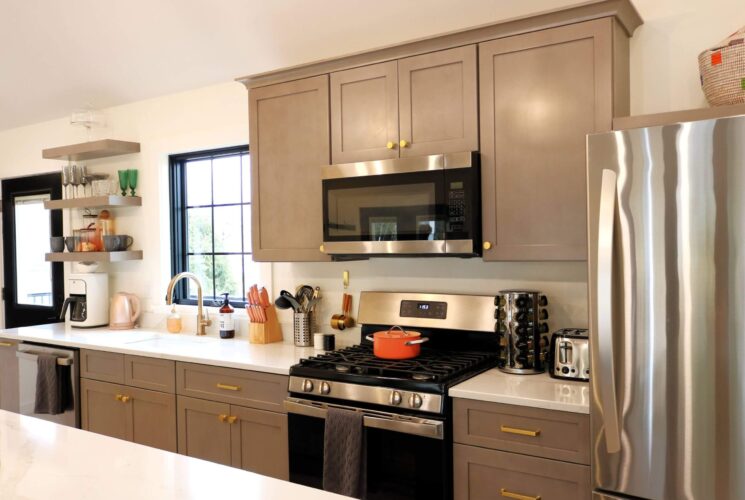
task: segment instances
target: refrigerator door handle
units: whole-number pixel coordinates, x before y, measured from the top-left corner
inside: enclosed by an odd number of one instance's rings
[[[614,245],[613,247],[616,198],[617,174],[611,170],[604,169],[602,173],[599,216],[596,284],[598,360],[600,365],[594,369],[599,376],[599,394],[603,408],[603,423],[606,441],[607,453],[618,453],[620,449],[620,433],[617,410],[614,371],[613,338],[613,273]]]

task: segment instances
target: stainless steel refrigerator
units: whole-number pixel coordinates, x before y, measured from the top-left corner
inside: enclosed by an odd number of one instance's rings
[[[591,414],[593,499],[621,498],[710,500],[714,499],[745,499],[745,116],[611,132],[588,136],[588,216],[590,321],[593,371]]]

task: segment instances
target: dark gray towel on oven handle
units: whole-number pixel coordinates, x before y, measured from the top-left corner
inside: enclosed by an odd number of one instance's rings
[[[63,412],[64,406],[60,373],[57,363],[57,356],[53,354],[45,354],[37,354],[37,371],[36,386],[34,406],[34,413],[39,414],[48,414],[55,415]]]
[[[354,411],[334,408],[328,408],[325,424],[323,468],[323,490],[357,498],[364,498],[366,487],[366,446],[364,434],[363,413]]]

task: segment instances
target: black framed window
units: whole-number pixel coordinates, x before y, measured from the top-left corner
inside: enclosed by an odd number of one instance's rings
[[[240,307],[245,303],[244,292],[252,284],[259,281],[259,267],[251,258],[251,208],[250,159],[248,145],[213,150],[171,155],[170,160],[172,271],[174,275],[187,270],[197,275],[202,283],[205,301],[216,300],[225,292],[230,293],[231,303]],[[182,304],[196,304],[197,288],[191,280],[182,280],[175,292],[175,302]]]

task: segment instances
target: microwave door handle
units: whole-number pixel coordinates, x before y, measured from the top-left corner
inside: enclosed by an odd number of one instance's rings
[[[598,230],[598,241],[596,279],[596,297],[598,356],[599,394],[601,400],[607,453],[616,453],[620,452],[620,434],[618,414],[616,401],[613,341],[613,280],[614,234],[617,176],[614,171],[606,169],[602,173]]]

